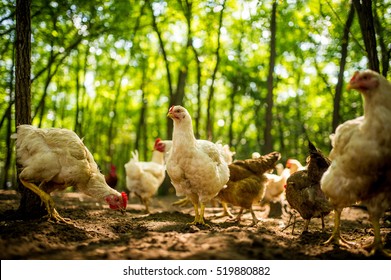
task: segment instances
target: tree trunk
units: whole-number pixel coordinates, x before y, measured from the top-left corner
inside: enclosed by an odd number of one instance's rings
[[[30,14],[31,0],[17,0],[16,3],[16,77],[15,100],[15,112],[16,126],[23,124],[31,124],[31,80],[30,76],[31,72],[31,21]],[[46,213],[45,209],[42,205],[39,197],[21,184],[18,179],[18,188],[21,194],[21,199],[18,211],[18,218],[32,218],[41,216]],[[17,166],[18,171],[20,166]]]
[[[11,167],[11,163],[13,152],[13,147],[11,144],[12,122],[12,107],[15,103],[14,90],[14,80],[15,76],[14,74],[15,52],[15,43],[12,49],[12,64],[9,75],[10,75],[9,88],[9,103],[7,108],[0,122],[0,130],[6,120],[7,121],[6,132],[7,130],[6,137],[6,144],[7,150],[6,152],[4,166],[0,172],[0,180],[3,184],[3,188],[6,189],[8,188],[8,183],[10,180],[9,175]]]
[[[273,96],[274,78],[274,71],[276,56],[276,21],[277,5],[277,1],[275,0],[272,7],[271,23],[270,27],[271,31],[270,52],[269,73],[268,72],[267,85],[266,110],[265,126],[264,135],[265,143],[264,145],[263,154],[267,153],[272,152],[273,148],[272,135],[273,113],[274,100]]]
[[[147,99],[145,93],[145,87],[147,83],[147,71],[148,65],[146,61],[143,61],[142,66],[141,64],[142,70],[142,77],[140,87],[140,89],[142,92],[140,114],[139,120],[136,132],[136,136],[135,145],[134,149],[139,151],[140,153],[140,142],[142,139],[146,139],[147,137],[145,128],[146,124],[146,119],[147,103]],[[143,145],[144,147],[143,159],[148,161],[147,155],[146,151],[149,150]],[[143,141],[144,145],[145,141],[146,140]]]
[[[214,85],[218,69],[220,62],[221,34],[221,30],[223,22],[223,15],[225,7],[225,1],[223,1],[222,6],[220,13],[218,31],[217,43],[217,47],[215,53],[216,59],[216,63],[213,72],[211,80],[211,85],[210,85],[208,97],[207,102],[207,117],[206,121],[207,139],[211,141],[213,140],[213,121],[211,112],[212,108],[212,103],[214,96]]]
[[[374,20],[376,32],[378,36],[378,40],[381,52],[381,74],[385,77],[387,77],[388,71],[390,67],[391,51],[391,47],[387,43],[387,36],[384,34],[387,34],[387,31],[381,23],[385,15],[383,14],[379,16],[378,14],[378,10],[377,8],[374,12]],[[376,3],[378,1],[375,1],[375,5],[380,4],[380,5],[384,5],[386,4]]]
[[[200,137],[200,129],[201,109],[201,82],[202,76],[201,67],[201,63],[197,50],[192,45],[192,49],[194,53],[196,63],[197,75],[197,95],[196,93],[197,99],[197,106],[196,113],[194,117],[195,121],[195,128],[194,130],[195,136],[198,140]]]
[[[165,64],[166,71],[167,85],[168,85],[170,106],[173,105],[181,105],[179,104],[172,104],[174,96],[174,91],[172,87],[172,81],[170,69],[170,65],[161,33],[157,25],[156,19],[152,5],[152,4],[149,0],[148,2],[151,13],[152,19],[152,25],[158,37],[160,47],[163,57]],[[173,122],[168,120],[167,125],[167,139],[171,139],[172,138],[173,126]]]
[[[342,95],[343,90],[344,72],[346,63],[346,59],[348,54],[349,32],[354,18],[354,6],[352,2],[351,4],[347,20],[346,21],[342,38],[340,67],[339,69],[338,80],[334,97],[334,105],[332,123],[332,130],[334,133],[336,129],[340,122],[340,103]]]
[[[369,68],[374,71],[380,73],[379,62],[377,51],[376,36],[374,24],[374,19],[372,11],[372,0],[353,0],[354,5],[358,15],[361,30],[368,58]]]

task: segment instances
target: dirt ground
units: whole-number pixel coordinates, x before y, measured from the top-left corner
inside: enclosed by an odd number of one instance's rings
[[[130,200],[125,215],[111,210],[105,205],[98,203],[94,199],[79,193],[57,193],[52,195],[59,213],[64,217],[72,219],[73,225],[52,223],[43,219],[27,221],[6,219],[10,210],[17,210],[19,202],[19,196],[17,192],[3,189],[0,193],[0,259],[42,259],[46,260],[67,259],[75,260],[82,259],[136,259],[140,260],[151,259],[198,259],[202,260],[213,259],[266,259],[270,260],[281,259],[385,259],[379,255],[371,256],[359,246],[373,240],[373,232],[366,212],[363,208],[352,207],[346,208],[342,214],[341,230],[345,238],[358,244],[350,249],[323,244],[331,234],[333,223],[333,213],[326,217],[326,230],[322,233],[320,219],[313,219],[309,227],[309,231],[301,234],[304,223],[298,216],[294,234],[292,234],[292,226],[284,230],[290,217],[281,214],[280,203],[268,208],[255,207],[257,217],[261,219],[257,226],[251,226],[251,215],[247,212],[240,224],[227,221],[227,217],[216,218],[222,208],[210,206],[206,208],[206,217],[210,227],[187,225],[194,219],[192,206],[177,207],[170,204],[178,199],[174,196],[162,197],[154,197],[151,214],[145,214],[142,207],[137,200]],[[381,232],[387,249],[391,249],[391,213],[387,212],[381,221]],[[238,209],[233,207],[232,211],[237,213]]]

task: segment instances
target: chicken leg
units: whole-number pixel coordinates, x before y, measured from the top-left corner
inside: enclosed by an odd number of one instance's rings
[[[380,231],[380,227],[379,218],[372,215],[370,215],[370,219],[372,223],[374,231],[374,239],[372,243],[367,245],[363,247],[364,249],[369,250],[371,255],[378,253],[379,253],[388,257],[391,257],[391,253],[388,251],[384,250],[383,245],[381,238]]]
[[[185,198],[180,199],[172,203],[173,206],[177,206],[182,207],[186,206],[190,201],[189,200],[186,196]]]
[[[238,222],[237,223],[241,221],[241,218],[243,214],[244,208],[240,208],[240,210],[238,214],[235,218],[228,219],[228,221],[234,222]],[[253,226],[257,225],[257,224],[259,221],[254,212],[252,208],[252,205],[249,209],[252,216],[253,221],[251,225]]]
[[[143,204],[145,207],[145,213],[148,214],[150,213],[149,208],[149,202],[147,198],[144,198],[137,194],[136,194],[140,200],[141,204]]]
[[[308,231],[308,227],[311,219],[305,219],[304,229],[303,229],[302,233],[307,232]]]
[[[204,216],[205,206],[201,201],[198,205],[198,203],[193,203],[195,214],[195,218],[193,222],[189,223],[189,225],[198,225],[196,224],[204,225],[208,225],[205,223]],[[200,203],[200,208],[199,206]]]
[[[253,226],[257,225],[257,224],[259,221],[254,212],[252,208],[252,205],[250,208],[250,212],[252,216],[253,220],[252,226],[253,224]]]
[[[219,218],[221,218],[227,216],[231,217],[229,218],[234,218],[234,216],[230,211],[226,202],[221,201],[221,204],[223,208],[223,212],[219,214],[218,214],[214,217]]]
[[[334,228],[331,236],[328,240],[324,242],[325,245],[332,244],[332,243],[338,245],[343,246],[349,248],[353,245],[356,243],[349,242],[343,238],[340,234],[340,218],[342,210],[339,210],[335,209],[334,225]]]
[[[24,186],[32,191],[39,196],[41,200],[45,205],[46,209],[48,213],[47,216],[49,221],[62,222],[69,224],[70,223],[70,219],[66,219],[60,216],[60,215],[56,210],[54,207],[54,202],[51,197],[50,195],[45,192],[39,187],[38,187],[34,184],[27,181],[21,179],[20,181]],[[44,184],[44,182],[42,182],[40,186]]]

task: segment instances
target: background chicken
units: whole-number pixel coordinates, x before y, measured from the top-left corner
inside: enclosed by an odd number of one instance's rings
[[[291,159],[293,158],[289,159],[288,159],[286,163],[286,167],[290,169],[290,174],[294,174],[292,173],[299,171],[304,170],[307,168],[301,164],[297,159]]]
[[[191,117],[186,109],[181,106],[172,106],[167,114],[174,122],[172,141],[172,147],[167,160],[167,172],[175,189],[178,196],[185,195],[192,202],[195,212],[195,219],[192,224],[205,224],[204,215],[205,203],[215,197],[227,182],[229,177],[229,169],[224,157],[224,152],[220,145],[205,140],[202,145],[195,139],[193,130]]]
[[[309,149],[310,155],[307,170],[303,170],[295,172],[288,178],[286,188],[286,198],[290,206],[294,209],[298,211],[305,221],[303,232],[308,230],[308,226],[312,217],[320,217],[322,221],[322,230],[324,230],[324,216],[328,215],[331,212],[332,208],[325,195],[320,188],[320,181],[323,174],[326,171],[330,164],[330,160],[326,157],[318,150],[315,147],[310,141],[309,144]],[[293,226],[292,233],[294,228]]]
[[[263,201],[265,203],[280,201],[282,195],[288,178],[289,178],[291,170],[287,168],[284,168],[281,172],[280,174],[266,173],[265,174],[268,180],[267,182],[265,194]]]
[[[66,129],[60,129],[56,128],[44,129],[36,128],[30,125],[20,125],[17,129],[16,149],[17,157],[17,161],[21,168],[19,177],[23,185],[28,188],[39,196],[47,209],[49,220],[68,222],[60,216],[54,207],[54,203],[49,194],[56,190],[63,190],[71,185],[86,194],[108,203],[111,209],[125,211],[127,203],[127,197],[125,193],[120,193],[110,187],[106,184],[104,176],[100,172],[97,165],[88,149],[74,132]]]
[[[111,188],[116,189],[118,181],[118,177],[116,171],[116,166],[114,164],[110,164],[110,169],[109,173],[105,175],[105,180],[106,182]]]
[[[137,151],[131,153],[133,156],[128,163],[125,164],[126,178],[126,186],[132,196],[134,195],[138,197],[145,208],[146,213],[149,213],[149,204],[150,200],[156,193],[159,187],[162,183],[165,177],[165,163],[164,159],[165,153],[165,145],[160,139],[156,139],[153,152],[152,153],[152,158],[150,162],[143,162],[139,160]]]
[[[265,193],[266,184],[268,180],[264,173],[273,168],[280,157],[280,153],[275,152],[254,159],[238,160],[229,165],[230,177],[226,187],[221,190],[217,196],[222,202],[229,203],[235,206],[239,206],[241,207],[240,211],[235,220],[240,221],[244,209],[249,209],[253,219],[253,225],[257,224],[258,220],[252,208],[253,203],[259,202],[263,197]]]
[[[383,251],[383,245],[381,240],[379,220],[387,209],[391,206],[391,83],[377,73],[370,70],[360,72],[356,72],[350,81],[348,87],[358,90],[364,96],[364,116],[346,122],[337,127],[335,135],[332,139],[332,149],[330,153],[332,164],[322,178],[321,185],[324,192],[329,198],[335,210],[335,219],[334,230],[331,237],[326,243],[334,242],[338,244],[350,246],[340,235],[340,216],[343,208],[359,201],[366,206],[374,229],[374,242],[365,248],[372,249],[372,253],[376,251]]]

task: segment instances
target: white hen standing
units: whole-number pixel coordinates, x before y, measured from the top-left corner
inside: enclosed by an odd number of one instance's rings
[[[381,239],[379,221],[383,214],[391,205],[391,84],[384,77],[373,71],[368,70],[361,72],[356,72],[350,81],[348,88],[357,89],[364,97],[364,116],[346,122],[337,127],[335,135],[332,140],[332,149],[330,153],[331,165],[321,178],[321,187],[323,191],[329,198],[335,210],[335,223],[332,235],[326,243],[334,242],[341,245],[350,246],[340,235],[340,216],[343,208],[357,202],[366,205],[374,230],[374,238],[373,243],[366,247],[372,250],[372,254],[376,251],[383,251],[383,245]]]
[[[185,195],[192,202],[195,212],[195,218],[192,224],[205,224],[204,217],[204,203],[214,198],[227,182],[229,178],[229,171],[228,166],[224,158],[224,153],[220,146],[208,141],[208,145],[200,145],[194,136],[191,117],[187,110],[181,106],[172,106],[167,114],[174,122],[174,126],[172,139],[173,143],[171,151],[168,156],[166,167],[167,172],[176,191],[177,196]]]
[[[160,139],[156,139],[151,161],[147,162],[139,161],[138,152],[132,152],[133,157],[131,158],[129,162],[124,165],[126,173],[126,185],[131,195],[136,195],[145,207],[145,212],[149,214],[149,206],[150,200],[156,193],[159,187],[162,183],[165,177],[165,163],[164,159],[165,151],[165,146]]]
[[[50,195],[52,191],[65,189],[71,185],[86,194],[108,203],[111,209],[125,211],[127,203],[127,195],[123,192],[122,194],[108,186],[103,175],[99,170],[97,165],[92,155],[79,137],[71,130],[55,128],[43,129],[28,125],[20,125],[17,129],[16,151],[17,155],[17,162],[21,167],[21,171],[19,177],[23,185],[38,195],[46,207],[49,220],[66,222],[68,221],[61,217],[54,207],[54,203]]]

